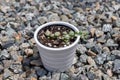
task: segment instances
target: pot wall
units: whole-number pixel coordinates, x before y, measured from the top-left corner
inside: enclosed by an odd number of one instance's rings
[[[38,45],[39,52],[41,57],[41,59],[45,68],[50,71],[55,71],[62,72],[66,70],[72,65],[74,57],[75,53],[74,55],[76,48],[76,46],[75,48],[76,44],[75,46],[65,50],[62,50],[58,51],[60,50],[55,51],[49,50],[43,48]]]

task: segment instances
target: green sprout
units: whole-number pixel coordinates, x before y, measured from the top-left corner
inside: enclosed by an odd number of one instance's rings
[[[56,36],[53,34],[51,34],[50,37],[53,38]]]
[[[64,30],[63,35],[66,35],[68,33],[65,31]]]
[[[89,33],[87,31],[83,31],[75,32],[72,30],[68,31],[70,32],[64,31],[61,33],[58,31],[54,33],[53,33],[48,30],[46,30],[45,34],[47,37],[48,38],[58,38],[58,39],[63,41],[63,42],[67,44],[70,40],[70,39],[74,39],[75,36],[76,38],[79,34],[81,39],[86,39],[86,35]],[[63,36],[61,36],[62,33]]]
[[[80,32],[76,34],[81,36],[81,39],[85,39],[85,36],[89,34],[88,33],[87,31],[78,31]]]
[[[75,35],[74,31],[71,30],[69,33],[70,36],[74,36]]]
[[[64,35],[64,39],[66,40],[70,39],[70,36],[67,34],[68,35]]]
[[[51,34],[52,33],[48,30],[46,30],[45,35],[49,37]]]
[[[64,38],[64,42],[66,43],[70,40],[65,39]]]
[[[55,36],[57,37],[60,36],[60,32],[55,32],[54,35]]]

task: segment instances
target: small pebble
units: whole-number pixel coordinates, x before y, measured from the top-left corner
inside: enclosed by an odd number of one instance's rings
[[[42,65],[42,63],[40,59],[38,60],[32,60],[30,63],[31,65],[40,66]]]
[[[114,61],[113,72],[118,73],[120,73],[120,60],[118,59],[117,59]]]
[[[30,47],[30,44],[28,43],[23,43],[19,46],[24,49]]]
[[[99,30],[96,30],[95,33],[96,37],[100,37],[104,35],[104,32]]]
[[[45,17],[38,17],[39,22],[42,24],[45,24],[43,23],[47,22],[47,18]]]
[[[94,36],[96,29],[95,28],[91,28],[90,31],[91,35]]]
[[[89,79],[90,80],[94,80],[95,78],[95,74],[91,72],[87,72],[87,76]]]
[[[22,71],[22,64],[21,66],[20,62],[16,62],[16,63],[11,64],[9,68],[16,74],[23,72]]]
[[[29,56],[33,55],[33,50],[31,49],[26,49],[24,50],[26,55]]]
[[[37,80],[35,77],[31,77],[30,80]]]
[[[37,75],[40,76],[45,76],[43,75],[47,74],[46,70],[42,69],[37,69],[36,72]]]
[[[88,50],[87,54],[90,56],[96,56],[96,53],[90,50]]]
[[[108,68],[107,73],[111,78],[113,74],[111,70],[109,69]]]
[[[68,22],[69,20],[69,18],[65,15],[61,15],[60,17],[62,21]]]
[[[9,41],[5,41],[2,45],[2,47],[6,49],[7,48],[8,48],[14,44],[14,40],[7,40]]]
[[[31,19],[35,16],[34,15],[33,13],[27,13],[25,16],[27,20],[33,20]]]
[[[87,59],[88,56],[85,54],[81,55],[79,58],[80,62],[86,63]]]
[[[59,18],[58,14],[54,13],[50,15],[49,14],[48,20],[51,21],[60,21],[60,16]]]
[[[95,67],[97,67],[95,61],[90,57],[88,57],[87,60],[87,62],[91,65]]]
[[[102,31],[105,32],[110,32],[112,29],[112,25],[110,24],[104,24],[102,28]]]
[[[112,20],[117,20],[117,17],[115,16],[111,16]]]
[[[60,80],[68,80],[69,78],[69,76],[67,74],[63,73],[61,73]]]
[[[60,73],[57,73],[53,72],[52,75],[52,80],[59,80],[60,78]]]
[[[9,77],[13,75],[11,71],[8,69],[4,69],[3,79],[7,79]]]
[[[68,72],[69,70],[69,74],[74,74],[75,72],[75,66],[71,66],[71,68],[69,68]]]
[[[107,54],[100,54],[96,56],[94,60],[95,60],[95,61],[98,65],[102,65],[106,60],[107,56]]]
[[[0,56],[0,60],[6,59],[10,58],[10,55],[7,50],[3,49],[5,50],[1,51]]]
[[[0,67],[0,74],[3,73],[4,68],[1,64]]]
[[[77,47],[77,51],[76,49],[77,53],[82,54],[83,54],[87,51],[86,47],[85,47],[81,44],[80,43]]]

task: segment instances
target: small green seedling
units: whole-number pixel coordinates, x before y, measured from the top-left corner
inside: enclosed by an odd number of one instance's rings
[[[60,32],[56,32],[53,34],[57,37],[60,36]]]
[[[63,35],[69,34],[65,31],[64,30]]]
[[[56,37],[62,40],[66,43],[70,41],[69,40],[71,37],[73,39],[76,35],[76,38],[79,34],[81,38],[81,39],[85,39],[85,36],[89,33],[87,31],[83,31],[75,32],[71,30],[69,32],[65,31],[61,33],[58,31],[54,33],[53,33],[48,30],[46,30],[45,35],[49,38],[56,38]],[[59,36],[62,34],[64,36]]]
[[[46,30],[45,35],[49,37],[51,34],[52,33],[48,30]]]
[[[69,33],[70,36],[74,36],[75,35],[74,31],[71,30]]]
[[[56,36],[53,34],[51,34],[50,37],[53,38]]]
[[[69,40],[70,39],[70,35],[68,34],[63,36],[65,40]]]

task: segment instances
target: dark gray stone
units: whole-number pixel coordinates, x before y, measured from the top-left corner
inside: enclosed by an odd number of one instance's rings
[[[0,63],[0,74],[3,73],[4,68]]]
[[[9,68],[16,74],[23,72],[22,71],[22,67],[21,62],[14,62],[16,63],[12,63]]]
[[[40,66],[42,65],[42,63],[40,59],[36,60],[34,60],[30,61],[30,63],[31,65]]]
[[[22,62],[24,66],[29,66],[30,64],[30,59],[28,58],[23,58],[23,61]]]
[[[95,74],[92,72],[88,72],[86,73],[89,80],[94,80],[95,78]]]
[[[102,50],[102,45],[100,44],[96,44],[95,46],[90,49],[93,51],[93,52],[101,54]]]
[[[102,30],[104,32],[108,32],[112,30],[112,25],[110,24],[104,24]]]
[[[84,65],[80,62],[78,62],[74,65],[77,67],[83,66]]]
[[[2,44],[2,46],[5,50],[6,49],[14,44],[14,40],[9,40],[7,41]]]
[[[118,59],[117,58],[114,62],[113,71],[116,73],[120,73],[120,60]]]
[[[79,58],[80,62],[86,63],[87,61],[88,56],[85,54],[81,55]]]
[[[7,50],[3,49],[5,50],[1,51],[0,56],[0,60],[6,59],[10,58],[10,55]]]
[[[36,74],[41,77],[42,76],[46,75],[47,73],[47,71],[41,68],[42,69],[36,69]]]
[[[4,69],[3,80],[5,80],[9,77],[13,75],[12,72],[8,69]]]
[[[87,51],[86,47],[85,47],[81,44],[79,44],[76,51],[77,51],[77,53],[83,54]]]
[[[48,72],[47,77],[48,80],[50,80],[52,77],[52,73],[50,72]]]
[[[112,55],[108,55],[107,58],[108,61],[114,61],[116,58],[116,56],[111,54]]]
[[[106,62],[107,54],[105,53],[101,54],[100,54],[96,56],[94,60],[95,60],[95,61],[98,65],[102,65],[104,62],[105,60]]]

